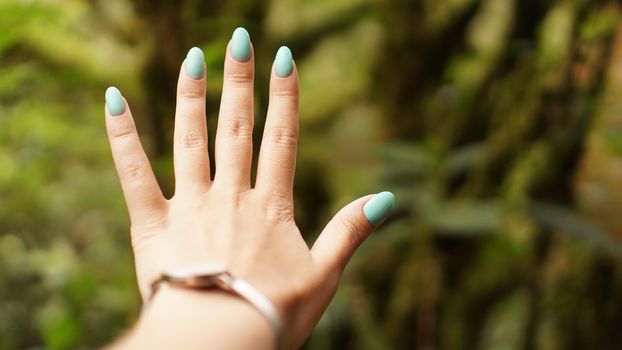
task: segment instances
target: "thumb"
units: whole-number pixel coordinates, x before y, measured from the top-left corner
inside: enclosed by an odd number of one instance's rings
[[[359,247],[375,228],[381,224],[390,210],[395,205],[395,198],[393,194],[385,191],[374,195],[368,195],[351,202],[339,211],[327,225],[315,242],[311,250],[311,254],[318,263],[329,269],[343,269],[355,251]]]

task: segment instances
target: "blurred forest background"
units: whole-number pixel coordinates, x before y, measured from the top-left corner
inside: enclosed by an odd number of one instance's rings
[[[140,302],[136,289],[128,234],[129,223],[105,136],[103,115],[105,87],[116,84],[130,102],[142,137],[166,194],[173,192],[171,148],[175,87],[179,67],[188,49],[196,45],[204,49],[208,72],[208,121],[212,141],[220,96],[224,50],[235,26],[248,28],[255,48],[257,125],[261,129],[267,102],[268,79],[275,50],[282,44],[291,46],[301,74],[301,136],[296,186],[297,220],[309,243],[339,207],[359,195],[386,189],[396,192],[398,206],[383,228],[362,247],[347,270],[336,297],[304,349],[622,349],[622,6],[615,0],[275,0],[267,1],[131,0],[0,0],[0,349],[89,349],[105,344],[123,332],[138,317]]]

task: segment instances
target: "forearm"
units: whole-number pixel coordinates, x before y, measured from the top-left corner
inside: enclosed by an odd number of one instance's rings
[[[153,301],[147,308],[136,326],[128,335],[112,346],[114,350],[131,349],[213,349],[217,350],[258,349],[275,349],[275,335],[269,324],[258,311],[242,299],[224,292],[216,291],[195,291],[167,288],[159,291]]]

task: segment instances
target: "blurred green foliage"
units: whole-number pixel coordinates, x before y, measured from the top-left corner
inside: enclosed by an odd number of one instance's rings
[[[133,276],[127,217],[106,141],[103,122],[103,93],[108,84],[120,87],[129,102],[164,191],[172,194],[171,143],[176,77],[186,50],[196,45],[204,49],[208,74],[208,122],[212,141],[220,96],[224,50],[234,27],[242,25],[251,33],[256,59],[257,145],[266,108],[268,80],[274,52],[282,43],[291,47],[301,75],[301,136],[296,186],[297,220],[309,243],[336,209],[358,195],[389,188],[397,194],[398,206],[383,228],[362,247],[347,270],[338,293],[305,349],[622,349],[622,167],[622,10],[616,0],[380,0],[260,1],[0,0],[0,349],[89,349],[111,341],[133,323],[141,307]]]

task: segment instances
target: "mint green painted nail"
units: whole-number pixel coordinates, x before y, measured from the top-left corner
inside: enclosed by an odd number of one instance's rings
[[[197,47],[192,47],[187,54],[185,62],[185,68],[186,74],[190,77],[194,79],[199,79],[203,78],[204,72],[204,55],[202,50]]]
[[[284,78],[287,77],[292,73],[293,67],[293,60],[291,51],[287,46],[283,46],[278,49],[274,63],[275,69],[276,76]]]
[[[373,196],[365,205],[363,209],[364,214],[366,218],[372,225],[376,225],[380,223],[386,216],[390,210],[394,207],[395,203],[395,198],[392,192],[384,191]]]
[[[111,86],[106,90],[105,95],[106,104],[108,111],[111,116],[117,116],[125,112],[125,104],[121,92],[115,87]]]
[[[251,45],[250,38],[249,34],[245,28],[239,27],[234,30],[232,35],[231,42],[231,48],[230,46],[231,53],[234,59],[239,62],[245,62],[249,60],[251,56]]]

